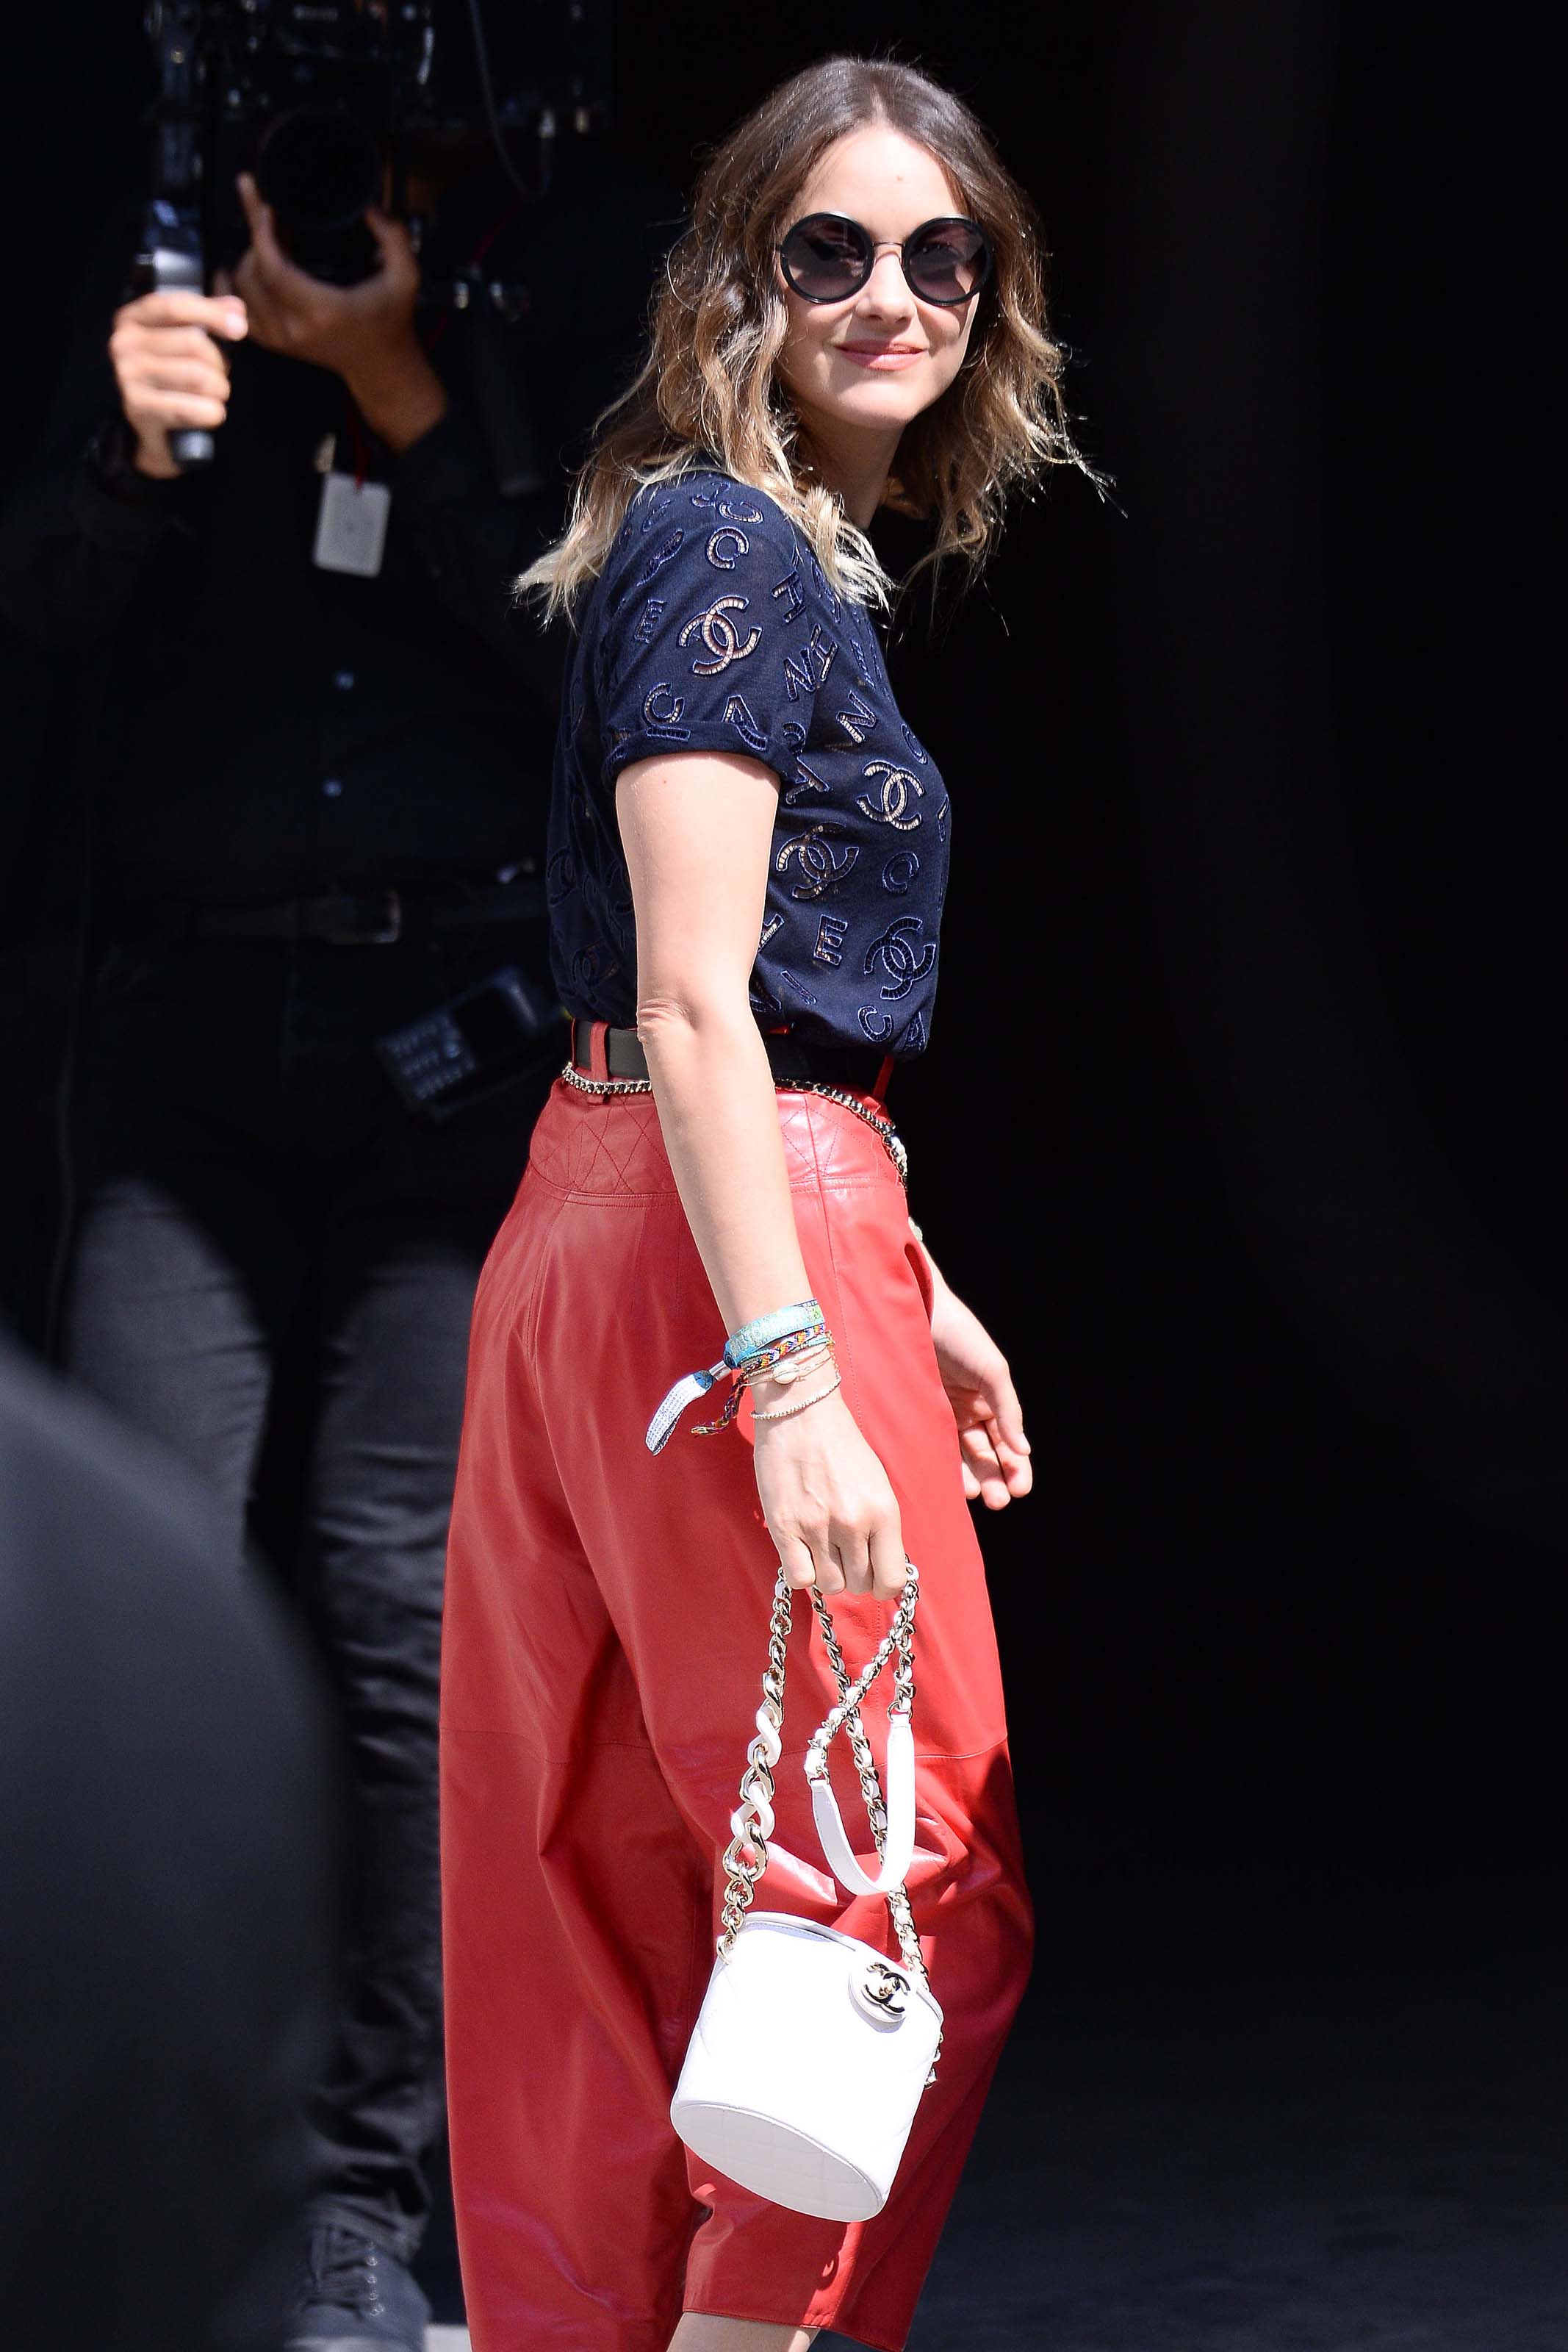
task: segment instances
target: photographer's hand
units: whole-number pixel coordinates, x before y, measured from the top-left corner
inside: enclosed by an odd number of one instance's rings
[[[234,289],[245,300],[254,340],[269,350],[329,369],[340,376],[370,427],[387,446],[400,454],[440,421],[448,404],[445,391],[419,342],[413,323],[420,270],[405,226],[372,208],[365,216],[380,249],[381,266],[374,275],[351,287],[337,287],[313,278],[288,259],[277,239],[272,216],[249,174],[241,174],[238,184],[253,241],[234,273]]]
[[[230,388],[227,366],[218,338],[237,341],[247,332],[245,305],[232,296],[210,298],[182,289],[144,294],[117,310],[108,348],[124,415],[135,440],[135,470],[153,479],[173,479],[182,472],[169,452],[168,433],[184,428],[214,429],[224,422]]]

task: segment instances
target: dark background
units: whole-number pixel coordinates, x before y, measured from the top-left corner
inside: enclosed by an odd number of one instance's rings
[[[1546,101],[1508,26],[1309,5],[840,6],[829,16],[675,4],[617,13],[618,140],[667,184],[778,78],[829,47],[894,47],[958,87],[1042,209],[1083,445],[1115,480],[1108,499],[1070,477],[1018,516],[986,582],[927,633],[912,604],[893,663],[909,716],[952,778],[957,831],[943,997],[932,1053],[897,1089],[916,1213],[946,1272],[1003,1339],[1030,1408],[1038,1492],[986,1528],[1045,1939],[1036,2035],[1092,1980],[1170,1988],[1255,1979],[1286,1958],[1328,1994],[1384,1952],[1417,2003],[1423,1975],[1558,1948],[1568,1314],[1552,495],[1559,463],[1547,374]],[[142,151],[132,100],[146,74],[130,0],[13,41],[5,457],[20,465],[48,396],[78,275]],[[24,664],[8,696],[15,761],[0,829],[18,822],[38,700]],[[1501,2329],[1401,2336],[1400,2343],[1547,2343]],[[1220,2333],[1216,2343],[1340,2343],[1350,2336]],[[1046,2324],[998,2343],[1080,2343]],[[1165,2344],[1146,2315],[1126,2342]],[[1211,2340],[1191,2316],[1172,2345]]]

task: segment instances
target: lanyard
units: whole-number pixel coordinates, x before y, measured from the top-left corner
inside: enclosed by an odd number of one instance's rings
[[[362,491],[366,482],[369,462],[369,451],[364,430],[356,404],[344,385],[344,407],[348,438],[352,455],[355,486],[357,490]]]
[[[352,457],[355,488],[361,491],[365,488],[371,456],[365,431],[357,405],[344,385],[344,410],[347,436]],[[513,197],[482,234],[470,254],[466,267],[469,271],[476,270],[499,235],[507,227],[522,210],[522,199]],[[433,350],[447,330],[452,314],[449,310],[443,310],[423,340],[426,352]]]

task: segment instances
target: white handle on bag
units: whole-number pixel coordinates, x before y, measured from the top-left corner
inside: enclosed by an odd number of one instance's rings
[[[912,1563],[894,1621],[870,1663],[847,1688],[808,1747],[805,1764],[818,1832],[830,1867],[846,1891],[853,1895],[894,1895],[902,1886],[914,1857],[915,1831],[915,1768],[911,1711],[913,1695],[912,1630],[919,1580]],[[895,1657],[897,1693],[889,1712],[884,1833],[879,1840],[882,1868],[873,1879],[862,1868],[851,1849],[828,1774],[827,1750],[832,1738],[852,1718],[858,1726],[860,1704],[876,1675]],[[876,1795],[874,1771],[867,1747],[860,1760],[871,1778],[869,1795]],[[812,1596],[826,1633],[831,1633],[831,1622],[816,1593]],[[837,1664],[836,1642],[831,1649]]]
[[[865,1669],[851,1679],[831,1619],[818,1589],[810,1595],[841,1698],[809,1744],[804,1763],[819,1833],[830,1869],[849,1893],[883,1895],[910,1976],[924,1986],[928,1980],[904,1882],[914,1858],[915,1826],[915,1771],[911,1714],[915,1694],[913,1630],[920,1580],[912,1561],[892,1624]],[[791,1627],[792,1593],[781,1570],[775,1583],[763,1696],[740,1784],[740,1802],[730,1820],[731,1840],[723,1858],[725,1891],[716,1951],[721,1961],[730,1958],[768,1861],[768,1843],[774,1832],[774,1772],[781,1755],[786,1653]],[[829,1780],[828,1749],[833,1737],[847,1728],[882,1866],[875,1879],[863,1871],[851,1850]],[[895,1693],[888,1712],[889,1731],[886,1798],[859,1710],[873,1680],[892,1662]]]
[[[827,1777],[810,1779],[812,1807],[824,1853],[835,1876],[849,1894],[883,1895],[902,1885],[914,1858],[915,1832],[915,1767],[912,1725],[906,1713],[890,1716],[885,1778],[887,1828],[881,1869],[875,1879],[868,1876],[850,1848],[835,1796]]]

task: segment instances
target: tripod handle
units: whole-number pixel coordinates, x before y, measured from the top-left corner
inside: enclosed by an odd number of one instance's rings
[[[200,216],[195,207],[183,207],[167,197],[154,196],[149,206],[140,251],[132,268],[132,287],[137,293],[179,289],[199,293],[204,291],[206,278]],[[183,472],[211,465],[216,450],[214,434],[205,428],[179,428],[167,433],[170,455]]]
[[[168,446],[172,461],[184,471],[212,464],[215,452],[214,437],[212,433],[203,428],[183,428],[167,434]]]

